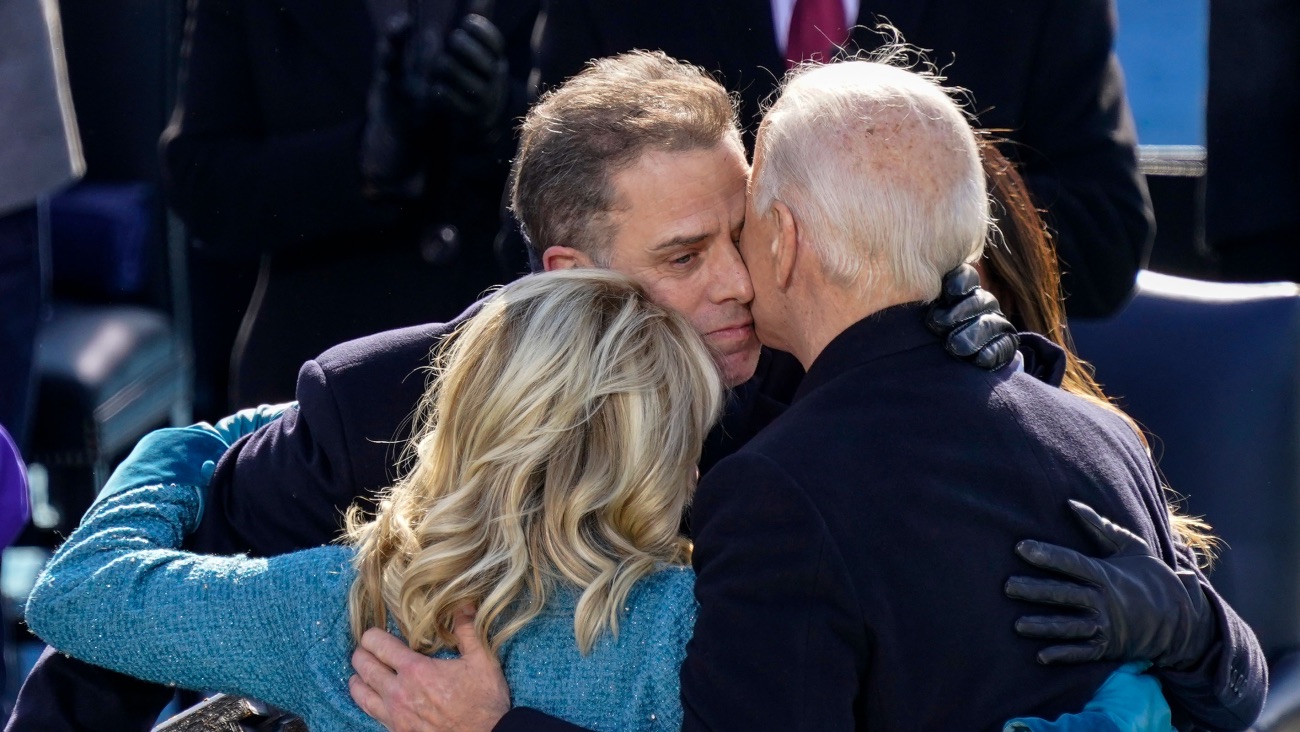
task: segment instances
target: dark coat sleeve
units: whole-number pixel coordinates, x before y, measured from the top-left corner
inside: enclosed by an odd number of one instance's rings
[[[1150,251],[1154,222],[1144,180],[1137,170],[1135,150],[1136,135],[1113,45],[1116,21],[1112,0],[1058,0],[1050,4],[1037,39],[1016,39],[1022,43],[1033,43],[1039,51],[1025,101],[1023,127],[1011,135],[1020,145],[1014,152],[1021,158],[1027,183],[1038,204],[1046,209],[1062,268],[1067,311],[1071,316],[1098,317],[1114,313],[1126,300],[1133,287],[1137,270],[1145,264]]]
[[[369,231],[394,223],[398,211],[369,203],[362,194],[359,153],[364,98],[327,82],[326,69],[304,69],[303,88],[335,99],[336,118],[320,124],[304,119],[297,130],[289,130],[280,120],[275,130],[258,102],[270,75],[264,66],[282,63],[278,58],[258,58],[253,35],[291,27],[267,5],[263,27],[255,28],[243,0],[191,0],[184,49],[180,96],[172,122],[162,140],[163,182],[169,201],[192,232],[212,250],[229,255],[247,255],[296,247],[324,239]],[[288,33],[280,42],[296,48],[304,41]],[[309,93],[303,90],[280,89],[282,95]]]
[[[4,728],[4,732],[83,732],[89,730],[100,732],[147,732],[152,729],[161,711],[174,696],[175,689],[142,681],[80,661],[47,646],[29,673],[18,694],[12,714]]]
[[[337,346],[301,368],[297,389],[298,407],[238,442],[220,462],[211,482],[203,520],[192,541],[196,550],[215,553],[244,552],[267,556],[327,543],[338,537],[347,507],[389,485],[398,477],[394,467],[409,434],[410,418],[423,394],[431,352],[443,335],[455,327],[459,320],[446,324],[426,325],[386,332]]]
[[[1194,571],[1198,576],[1201,588],[1214,609],[1219,630],[1218,639],[1195,667],[1183,670],[1163,669],[1158,671],[1164,693],[1175,715],[1175,721],[1188,720],[1205,729],[1225,732],[1247,729],[1256,719],[1262,710],[1267,692],[1268,676],[1265,658],[1254,632],[1219,595],[1191,558],[1180,552],[1178,559],[1179,569]]]

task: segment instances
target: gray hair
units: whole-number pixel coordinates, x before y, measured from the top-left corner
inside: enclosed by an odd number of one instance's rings
[[[756,152],[763,162],[751,185],[755,211],[765,216],[778,199],[793,211],[800,225],[800,241],[816,252],[830,281],[846,287],[870,287],[881,274],[888,274],[897,290],[930,301],[939,295],[942,275],[957,265],[979,258],[990,223],[988,198],[975,136],[966,116],[933,74],[908,70],[891,64],[888,53],[883,61],[853,60],[796,69],[786,79],[781,93],[764,118]]]

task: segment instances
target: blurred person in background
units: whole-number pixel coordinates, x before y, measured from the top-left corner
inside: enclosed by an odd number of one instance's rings
[[[548,0],[539,39],[537,76],[543,88],[553,87],[580,70],[587,60],[637,48],[657,49],[717,73],[724,86],[741,97],[741,121],[750,144],[760,118],[761,102],[773,93],[785,68],[799,61],[874,50],[893,39],[873,30],[882,19],[898,29],[903,40],[925,50],[950,85],[969,90],[977,125],[1003,134],[1014,143],[1005,150],[1018,164],[1056,239],[1067,309],[1073,316],[1098,317],[1113,313],[1125,301],[1150,250],[1154,223],[1144,181],[1136,169],[1136,135],[1113,45],[1116,22],[1114,0],[719,0],[710,3],[693,0]]]
[[[501,194],[513,150],[512,121],[525,110],[530,38],[537,10],[535,0],[501,0],[493,4],[433,1],[351,0],[323,5],[299,0],[273,5],[241,0],[191,0],[183,50],[180,99],[162,144],[165,189],[170,202],[208,257],[260,261],[257,279],[232,355],[232,402],[236,407],[291,399],[295,372],[301,363],[334,343],[395,327],[449,319],[505,276],[494,253]]]

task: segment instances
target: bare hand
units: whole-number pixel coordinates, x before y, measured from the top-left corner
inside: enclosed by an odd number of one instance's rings
[[[350,694],[360,708],[393,732],[411,732],[490,731],[510,708],[509,690],[497,659],[481,644],[473,627],[473,610],[465,610],[458,614],[454,629],[462,657],[458,659],[434,659],[412,651],[399,639],[377,628],[367,629],[352,657],[352,664],[356,673],[349,681]]]

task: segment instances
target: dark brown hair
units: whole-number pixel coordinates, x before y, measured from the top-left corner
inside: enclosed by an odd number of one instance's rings
[[[522,124],[520,148],[512,169],[511,207],[536,258],[549,247],[559,245],[580,249],[599,261],[610,236],[608,214],[615,205],[612,174],[633,163],[648,149],[679,151],[708,149],[729,141],[742,151],[734,103],[723,87],[700,68],[672,59],[661,52],[636,51],[590,62],[586,69],[546,95],[532,108]]]

